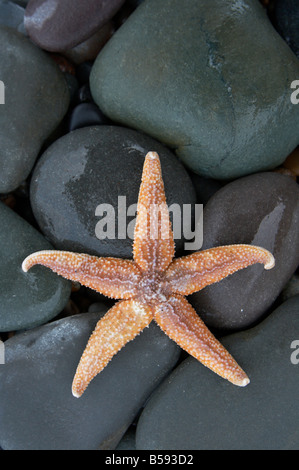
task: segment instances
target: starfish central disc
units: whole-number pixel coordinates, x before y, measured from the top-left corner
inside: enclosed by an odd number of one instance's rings
[[[165,276],[158,273],[151,273],[142,277],[139,286],[139,300],[144,303],[153,306],[161,302],[166,302],[172,293],[165,281]]]

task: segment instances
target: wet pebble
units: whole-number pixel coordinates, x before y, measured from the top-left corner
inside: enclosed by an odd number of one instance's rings
[[[32,41],[44,49],[51,51],[62,51],[73,48],[87,39],[112,18],[125,1],[123,0],[109,0],[109,2],[102,0],[80,0],[80,2],[75,2],[72,0],[65,0],[62,2],[55,0],[30,0],[26,8],[25,19],[25,27]]]
[[[203,320],[211,327],[223,329],[238,329],[247,328],[262,318],[277,298],[286,283],[295,271],[299,263],[299,187],[291,178],[277,173],[266,172],[244,177],[226,185],[215,194],[209,201],[204,210],[203,219],[203,249],[224,245],[235,244],[250,244],[260,246],[267,249],[274,254],[276,263],[274,268],[268,271],[264,269],[262,265],[251,266],[232,275],[218,283],[214,284],[191,296],[190,300]]]
[[[56,141],[43,155],[36,166],[31,182],[31,201],[34,214],[42,231],[56,248],[93,254],[100,256],[132,257],[133,222],[135,218],[135,213],[145,155],[149,151],[157,151],[161,158],[163,175],[168,204],[195,204],[195,192],[188,174],[182,165],[169,150],[148,136],[129,129],[113,126],[94,126],[74,131]],[[182,237],[177,233],[177,251],[182,247]],[[131,236],[127,236],[127,227]]]
[[[152,325],[124,347],[110,362],[106,368],[93,380],[81,398],[73,398],[71,391],[71,385],[76,368],[89,336],[100,317],[98,313],[88,313],[66,318],[15,336],[5,342],[6,365],[0,368],[0,445],[5,450],[86,450],[114,449],[153,390],[175,365],[179,355],[179,349],[156,325]]]
[[[0,136],[1,144],[0,165],[1,169],[0,176],[0,193],[12,191],[18,187],[29,175],[43,143],[60,123],[67,110],[69,103],[69,94],[66,82],[62,74],[54,62],[42,51],[34,45],[23,35],[9,28],[0,26],[0,76],[5,86],[5,105],[0,105]]]
[[[92,103],[81,103],[74,108],[69,119],[68,124],[68,130],[69,132],[77,129],[90,126],[95,125],[107,124],[109,121],[107,117],[103,114],[96,104]]]
[[[273,168],[282,163],[286,157],[299,143],[299,135],[294,130],[299,124],[299,109],[290,102],[290,77],[299,77],[299,62],[284,41],[274,30],[260,2],[211,0],[184,2],[180,0],[152,0],[141,4],[114,35],[96,59],[91,76],[91,89],[95,102],[111,119],[149,134],[176,149],[176,153],[191,170],[203,176],[218,179],[230,179],[255,172]]]
[[[296,405],[299,391],[298,357],[299,353],[298,341],[299,321],[299,295],[284,303],[265,320],[254,328],[228,336],[220,341],[250,376],[251,383],[244,388],[235,386],[215,374],[192,358],[186,359],[164,382],[153,395],[147,404],[138,422],[136,441],[136,449],[164,450],[299,450],[298,431],[299,409]]]
[[[21,266],[24,259],[30,254],[36,251],[53,248],[38,231],[2,203],[0,203],[0,281],[1,285],[0,302],[0,331],[10,331],[31,328],[45,323],[60,313],[68,301],[70,293],[70,283],[46,269],[37,266],[27,273],[23,272]]]

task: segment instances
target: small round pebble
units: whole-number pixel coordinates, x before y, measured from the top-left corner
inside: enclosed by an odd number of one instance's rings
[[[25,17],[25,26],[29,36],[34,42],[42,48],[51,51],[62,51],[73,48],[84,41],[91,36],[114,16],[124,2],[124,0],[81,0],[77,2],[70,0],[59,1],[55,0],[30,0],[26,8]]]
[[[77,129],[90,126],[95,125],[107,124],[109,121],[107,117],[103,114],[96,104],[92,103],[81,103],[74,108],[69,119],[68,124],[68,131],[70,132]]]

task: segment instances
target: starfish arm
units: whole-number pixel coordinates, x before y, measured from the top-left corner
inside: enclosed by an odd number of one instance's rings
[[[174,256],[174,243],[168,209],[166,201],[159,157],[155,152],[149,152],[146,156],[143,171],[138,201],[136,225],[135,229],[133,253],[134,259],[141,269],[148,272],[157,271],[162,272],[169,266]]]
[[[149,325],[153,318],[152,310],[135,300],[126,300],[119,302],[107,312],[105,316],[98,322],[95,329],[90,338],[80,361],[73,381],[72,390],[73,395],[78,398],[82,395],[90,382],[98,373],[102,371],[115,354],[128,342],[136,337],[143,329]]]
[[[230,245],[218,247],[194,253],[190,255],[180,258],[174,260],[166,271],[166,281],[174,293],[178,293],[184,295],[189,295],[200,290],[209,285],[218,282],[234,272],[254,264],[259,263],[264,264],[265,269],[270,269],[274,267],[275,261],[273,256],[270,252],[263,248],[250,245],[243,245]]]
[[[141,277],[141,272],[134,261],[114,258],[100,258],[84,254],[79,254],[70,252],[50,250],[37,252],[30,255],[23,261],[22,268],[26,273],[33,265],[39,264],[51,268],[53,271],[69,280],[76,281],[87,287],[89,287],[107,296],[118,299],[120,298],[124,299],[134,297],[137,293],[137,287]]]
[[[165,333],[181,347],[204,365],[222,377],[239,386],[245,386],[249,383],[249,379],[245,373],[229,353],[211,333],[186,299],[179,295],[173,295],[167,303],[161,303],[154,309],[154,319]]]

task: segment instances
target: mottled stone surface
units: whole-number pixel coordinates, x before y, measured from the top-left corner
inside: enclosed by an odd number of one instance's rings
[[[295,56],[272,26],[265,11],[258,0],[208,0],[183,2],[179,0],[150,0],[142,3],[110,40],[98,56],[91,75],[91,88],[95,101],[111,119],[143,131],[174,148],[178,156],[195,172],[204,176],[219,179],[233,178],[274,167],[281,163],[299,142],[299,107],[292,105],[290,85],[292,80],[299,76],[299,63]]]

